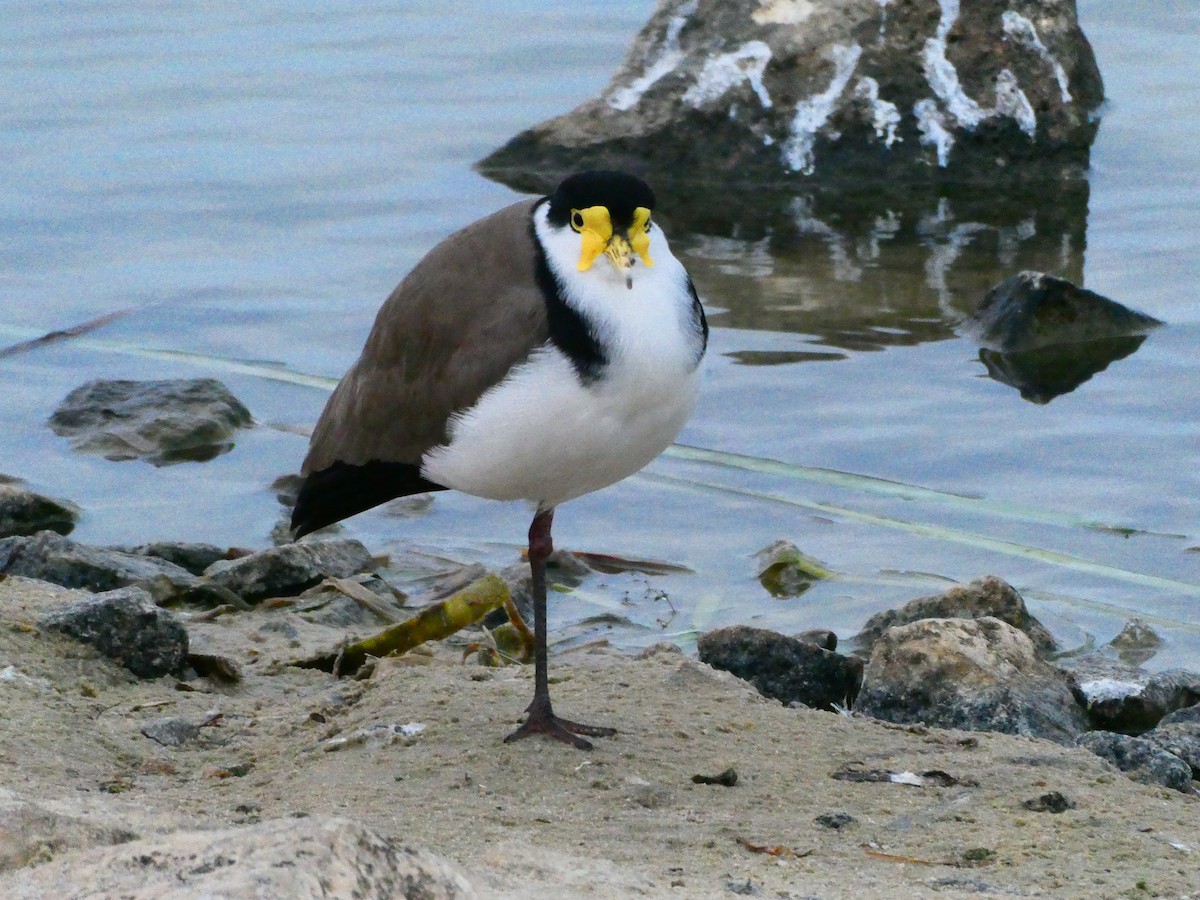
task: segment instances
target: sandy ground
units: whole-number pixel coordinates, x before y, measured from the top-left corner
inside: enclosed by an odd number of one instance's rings
[[[26,800],[61,813],[92,818],[142,837],[179,829],[214,828],[302,814],[342,816],[452,860],[485,897],[952,897],[984,894],[1067,897],[1200,897],[1200,799],[1130,781],[1091,754],[1034,739],[906,727],[835,714],[783,708],[737,680],[664,647],[634,659],[604,648],[587,648],[552,658],[553,696],[561,714],[616,726],[621,733],[586,753],[539,738],[503,745],[532,693],[531,667],[488,668],[461,662],[461,649],[444,645],[380,663],[368,680],[341,679],[282,663],[304,648],[280,611],[241,612],[191,627],[197,641],[237,660],[244,679],[231,687],[169,678],[140,682],[80,644],[31,627],[48,603],[62,602],[63,590],[10,577],[0,587],[0,800]],[[203,726],[198,739],[170,750],[141,735],[142,725],[161,716],[181,716]],[[22,852],[21,836],[5,832],[0,816],[0,867],[71,853],[70,847]],[[919,784],[846,780],[834,775],[863,770],[934,774]],[[1063,812],[1033,811],[1022,805],[1055,790],[1075,805]],[[363,729],[414,723],[424,727],[413,737],[363,737]],[[695,784],[693,775],[713,775],[733,767],[736,786]],[[813,821],[830,812],[854,817],[840,830]],[[23,871],[9,869],[0,886],[19,884]]]

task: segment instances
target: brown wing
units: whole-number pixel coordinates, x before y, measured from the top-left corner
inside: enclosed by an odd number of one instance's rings
[[[361,355],[332,394],[316,426],[302,471],[307,476],[338,463],[361,465],[374,461],[418,465],[424,452],[447,439],[446,428],[451,415],[474,404],[482,394],[549,338],[545,303],[536,281],[537,249],[529,220],[535,201],[525,201],[508,207],[461,230],[434,248],[397,287],[381,308]]]

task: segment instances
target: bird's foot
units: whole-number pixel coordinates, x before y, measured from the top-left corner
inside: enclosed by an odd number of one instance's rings
[[[554,714],[549,703],[539,703],[535,701],[529,708],[527,719],[521,726],[503,739],[507,744],[534,734],[542,734],[583,750],[593,749],[592,743],[579,736],[606,737],[613,736],[617,733],[614,728],[584,724],[561,718]]]

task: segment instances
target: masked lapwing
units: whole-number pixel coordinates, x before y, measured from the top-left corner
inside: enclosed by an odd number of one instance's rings
[[[615,730],[571,722],[553,714],[548,688],[545,563],[552,550],[551,525],[557,505],[612,484],[640,470],[672,442],[693,410],[709,328],[691,279],[652,217],[656,196],[642,180],[623,173],[596,171],[568,176],[550,196],[511,205],[450,236],[422,259],[382,305],[361,355],[334,390],[314,430],[291,525],[297,537],[397,497],[449,488],[492,500],[529,500],[536,509],[527,537],[534,606],[535,691],[525,722],[506,741],[541,732],[585,750],[592,745],[579,735],[608,736]]]

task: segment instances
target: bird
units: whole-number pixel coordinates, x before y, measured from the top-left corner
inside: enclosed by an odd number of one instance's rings
[[[333,391],[312,433],[290,526],[296,538],[400,496],[451,489],[486,499],[532,503],[528,545],[534,615],[534,696],[522,724],[504,742],[539,733],[582,749],[593,749],[586,737],[612,736],[616,729],[574,722],[554,714],[548,687],[545,562],[553,550],[552,523],[557,506],[625,479],[648,464],[674,441],[696,405],[709,331],[704,309],[691,278],[653,217],[657,196],[641,178],[617,171],[584,171],[566,177],[550,195],[511,204],[450,235],[420,260],[382,305],[360,355]]]

